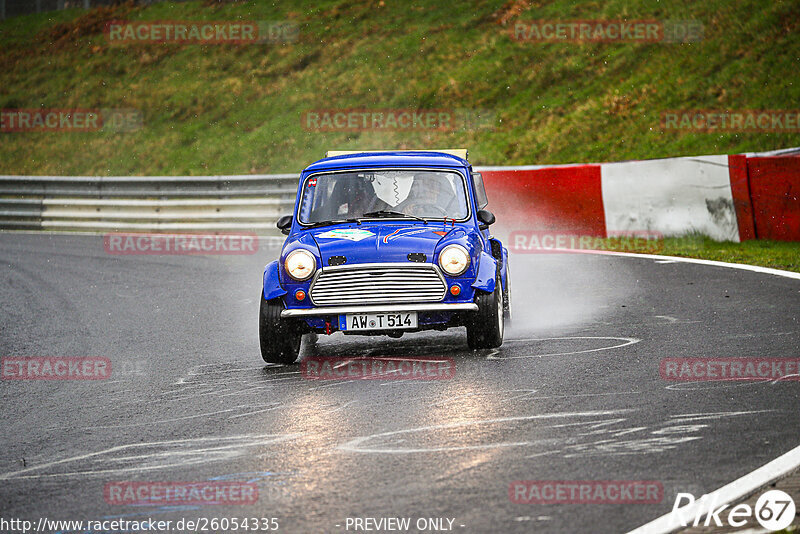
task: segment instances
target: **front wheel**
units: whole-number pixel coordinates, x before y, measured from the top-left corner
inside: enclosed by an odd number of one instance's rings
[[[467,338],[468,346],[472,349],[488,349],[500,347],[503,341],[504,327],[504,292],[499,275],[496,279],[495,290],[491,293],[480,293],[476,296],[475,301],[479,308],[467,325]]]
[[[259,317],[259,337],[261,353],[263,360],[268,363],[291,364],[297,360],[299,354],[302,335],[296,325],[285,319],[281,319],[280,314],[284,307],[280,298],[265,300],[262,293],[260,299],[261,303]]]

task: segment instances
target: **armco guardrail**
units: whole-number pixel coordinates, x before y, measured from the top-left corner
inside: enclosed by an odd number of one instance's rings
[[[177,232],[208,232],[245,231],[268,235],[278,234],[274,222],[281,215],[292,211],[299,175],[267,175],[176,177],[68,177],[46,176],[0,176],[0,229],[78,230],[98,232],[115,231]]]
[[[482,173],[499,222],[495,231],[558,230],[602,237],[649,231],[672,237],[696,231],[719,240],[774,239],[800,241],[800,152],[797,148],[762,154],[700,156],[595,164],[543,166],[475,167]],[[211,232],[244,231],[267,235],[279,235],[274,223],[280,215],[292,212],[298,182],[297,174],[188,177],[102,177],[0,176],[0,229],[80,230],[99,232]]]

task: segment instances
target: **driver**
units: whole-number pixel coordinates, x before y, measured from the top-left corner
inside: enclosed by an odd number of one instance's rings
[[[421,173],[415,175],[406,199],[396,207],[399,211],[421,217],[444,217],[448,214],[450,205],[454,198],[452,188],[446,177],[436,173]]]

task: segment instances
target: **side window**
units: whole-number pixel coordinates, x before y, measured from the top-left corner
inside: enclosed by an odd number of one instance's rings
[[[484,209],[488,204],[488,198],[485,189],[483,179],[481,173],[473,172],[472,176],[474,187],[476,201],[478,209]]]

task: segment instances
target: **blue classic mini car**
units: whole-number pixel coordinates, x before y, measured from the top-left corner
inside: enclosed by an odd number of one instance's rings
[[[282,216],[276,225],[287,236],[279,260],[269,263],[264,270],[259,321],[261,355],[266,362],[290,364],[296,361],[303,338],[340,331],[346,334],[402,336],[405,332],[466,326],[468,346],[475,349],[498,348],[503,342],[504,325],[510,315],[508,257],[502,243],[490,235],[489,227],[496,219],[486,208],[488,202],[481,175],[473,171],[465,150],[425,151],[328,152],[327,157],[308,166],[301,174],[293,215]]]

